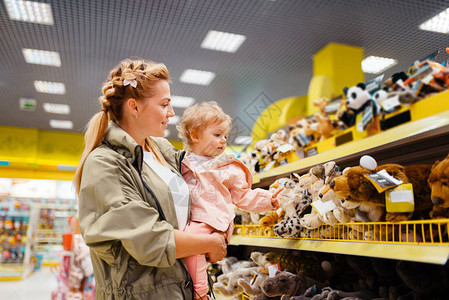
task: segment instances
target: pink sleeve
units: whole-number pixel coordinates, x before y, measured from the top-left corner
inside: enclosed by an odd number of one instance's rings
[[[233,203],[238,207],[244,210],[257,213],[264,212],[273,208],[271,203],[272,193],[267,190],[258,188],[254,189],[251,189],[252,181],[252,176],[249,170],[242,164],[234,163],[229,166],[230,184],[229,190],[230,190]]]

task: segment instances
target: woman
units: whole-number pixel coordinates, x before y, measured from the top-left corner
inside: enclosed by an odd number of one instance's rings
[[[197,235],[181,232],[187,223],[189,210],[188,189],[180,174],[180,164],[185,152],[177,151],[163,136],[170,117],[175,116],[170,102],[169,72],[163,64],[138,60],[125,60],[112,70],[103,88],[103,96],[99,97],[103,109],[90,120],[85,136],[85,148],[75,175],[74,183],[79,199],[79,216],[82,235],[90,248],[96,283],[96,299],[193,299],[192,283],[181,258],[193,255],[206,254],[212,262],[220,260],[227,253],[224,236],[218,233]]]

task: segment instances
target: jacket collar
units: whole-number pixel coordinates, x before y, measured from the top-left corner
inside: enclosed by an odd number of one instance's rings
[[[113,121],[109,121],[107,130],[106,135],[103,142],[108,146],[127,158],[128,158],[140,173],[141,171],[143,160],[143,150],[141,146],[125,131],[120,127]]]

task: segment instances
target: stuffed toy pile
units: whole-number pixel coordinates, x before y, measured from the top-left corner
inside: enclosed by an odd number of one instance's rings
[[[236,266],[231,268],[232,272],[220,277],[219,282],[214,284],[214,290],[234,299],[240,299],[242,292],[253,300],[282,299],[293,300],[316,299],[390,299],[394,300],[409,299],[446,299],[449,291],[449,267],[439,265],[346,255],[331,254],[321,253],[313,257],[300,251],[294,251],[294,253],[256,252],[251,253],[251,261],[239,260],[233,258],[227,261],[233,261]],[[295,270],[281,268],[270,276],[264,271],[265,267],[278,263],[282,258],[291,260],[286,265],[292,267],[298,258],[305,263]],[[319,265],[320,271],[314,268]],[[314,270],[310,269],[311,264]]]

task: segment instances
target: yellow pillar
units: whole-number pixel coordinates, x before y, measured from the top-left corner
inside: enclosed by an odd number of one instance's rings
[[[313,58],[313,67],[314,75],[309,86],[308,96],[308,116],[318,111],[318,108],[314,107],[312,103],[313,101],[322,97],[332,98],[343,93],[343,88],[352,86],[365,81],[363,72],[361,68],[361,63],[363,59],[363,48],[335,43],[330,43],[315,54]]]

